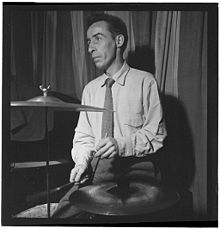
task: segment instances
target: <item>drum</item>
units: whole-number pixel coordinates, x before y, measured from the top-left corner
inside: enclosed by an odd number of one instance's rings
[[[47,204],[41,204],[43,205],[38,205],[36,206],[21,212],[15,215],[14,218],[48,218],[47,208]],[[58,203],[50,203],[50,209],[51,215],[54,213],[58,205]]]

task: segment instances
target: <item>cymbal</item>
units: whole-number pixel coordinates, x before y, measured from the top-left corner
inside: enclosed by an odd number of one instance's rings
[[[120,190],[115,183],[104,183],[97,185],[91,185],[83,187],[76,191],[70,196],[70,200],[73,205],[82,210],[88,212],[95,214],[102,215],[114,216],[133,215],[141,215],[151,213],[168,208],[175,204],[180,198],[178,193],[171,189],[165,188],[158,185],[152,184],[135,182],[131,182],[129,186],[124,190]]]
[[[51,108],[56,110],[79,111],[85,111],[98,112],[102,112],[106,110],[107,109],[102,108],[84,105],[71,103],[67,103],[55,97],[49,96],[40,96],[24,101],[11,101],[10,105],[13,107],[46,107]]]

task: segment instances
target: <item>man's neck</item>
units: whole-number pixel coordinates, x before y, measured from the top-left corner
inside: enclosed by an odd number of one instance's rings
[[[109,76],[110,77],[112,77],[115,73],[119,71],[123,65],[124,61],[123,58],[118,58],[118,59],[116,58],[112,64],[110,65],[112,66],[107,67],[109,68],[105,70],[105,74]]]

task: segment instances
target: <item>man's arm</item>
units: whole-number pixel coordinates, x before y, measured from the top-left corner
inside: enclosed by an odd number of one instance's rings
[[[73,141],[73,147],[71,152],[72,158],[75,163],[75,167],[72,170],[70,176],[70,182],[79,182],[81,178],[85,173],[92,158],[94,153],[94,137],[88,116],[88,113],[84,111],[83,110],[80,114],[77,126],[75,130],[75,135]],[[82,105],[87,104],[86,99],[87,101],[89,96],[86,87],[83,92],[82,99]]]

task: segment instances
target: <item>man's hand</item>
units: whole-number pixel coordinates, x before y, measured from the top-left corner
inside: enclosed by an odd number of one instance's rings
[[[105,159],[114,157],[115,156],[118,154],[118,145],[117,140],[111,137],[108,137],[106,138],[101,139],[96,147],[97,152],[95,153],[94,157],[101,157],[101,159]]]
[[[88,180],[88,175],[86,176],[84,176],[87,169],[87,166],[85,165],[80,165],[82,164],[78,165],[77,165],[71,170],[69,182],[70,180],[70,182],[74,182],[79,183],[77,182],[83,183]]]

